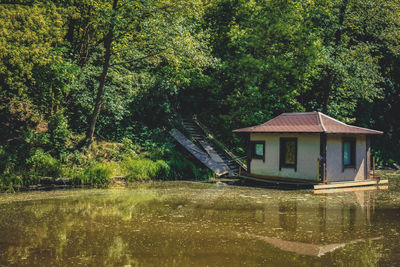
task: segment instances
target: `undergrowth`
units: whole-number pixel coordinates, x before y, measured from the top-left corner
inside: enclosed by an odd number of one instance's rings
[[[183,154],[175,149],[173,145],[163,146],[142,147],[135,144],[129,139],[125,138],[122,143],[100,142],[94,142],[89,149],[77,150],[71,151],[61,160],[40,148],[29,151],[25,160],[20,164],[18,169],[14,167],[19,160],[6,158],[7,153],[4,147],[0,147],[0,172],[0,190],[5,191],[12,192],[14,187],[27,187],[27,186],[47,183],[50,184],[55,182],[57,178],[68,179],[68,181],[74,185],[83,185],[106,186],[113,182],[116,178],[125,180],[127,182],[158,180],[180,180],[184,179],[197,180],[201,180],[208,179],[212,174],[209,170],[200,168]]]

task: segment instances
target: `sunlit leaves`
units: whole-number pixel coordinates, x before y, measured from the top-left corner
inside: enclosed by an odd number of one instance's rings
[[[35,84],[32,75],[32,70],[35,65],[46,65],[53,61],[61,61],[60,56],[52,49],[63,41],[64,27],[63,29],[64,21],[58,10],[55,6],[50,4],[46,5],[36,4],[23,6],[19,5],[0,5],[0,25],[2,25],[0,31],[0,78],[1,76],[0,87],[3,95],[17,94],[23,96],[30,84]],[[6,88],[11,91],[5,92]]]

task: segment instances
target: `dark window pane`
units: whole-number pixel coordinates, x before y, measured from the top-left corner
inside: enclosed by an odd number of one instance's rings
[[[286,141],[285,144],[285,150],[284,161],[285,165],[294,165],[296,160],[296,141]]]
[[[347,141],[343,143],[343,164],[346,166],[348,166],[352,164],[351,159],[351,143]]]

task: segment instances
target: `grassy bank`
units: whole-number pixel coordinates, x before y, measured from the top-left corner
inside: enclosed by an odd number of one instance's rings
[[[94,142],[89,149],[77,150],[67,154],[63,159],[59,159],[41,149],[35,150],[30,157],[26,158],[24,166],[19,168],[14,168],[10,171],[4,170],[0,177],[0,190],[8,192],[35,187],[38,185],[50,186],[55,185],[66,185],[78,186],[87,185],[104,187],[117,181],[128,182],[159,180],[186,180],[190,179],[199,180],[204,180],[209,178],[212,174],[206,169],[202,168],[192,161],[188,159],[186,155],[172,147],[143,147],[136,145],[129,139],[124,139],[122,143],[98,142]]]

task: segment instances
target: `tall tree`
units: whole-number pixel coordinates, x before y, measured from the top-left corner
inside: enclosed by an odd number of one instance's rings
[[[398,36],[398,30],[395,25],[399,24],[398,11],[398,5],[392,1],[382,0],[377,1],[345,0],[323,1],[315,2],[314,8],[309,12],[313,19],[313,25],[315,32],[319,34],[323,44],[320,62],[317,67],[319,71],[314,78],[313,85],[314,90],[309,92],[310,95],[304,95],[301,101],[306,103],[307,109],[318,109],[342,120],[353,123],[356,108],[359,102],[365,100],[369,102],[382,96],[382,86],[385,78],[379,64],[382,50],[389,40],[394,41],[394,36]],[[387,31],[393,31],[390,36]]]
[[[112,44],[114,37],[114,30],[116,17],[115,13],[117,10],[118,4],[118,0],[113,0],[111,15],[108,32],[104,38],[104,60],[102,72],[99,78],[99,86],[97,90],[97,96],[95,102],[95,106],[89,122],[89,127],[86,136],[89,145],[92,141],[93,137],[96,123],[100,110],[103,101],[104,91],[104,86],[109,67],[110,63]]]
[[[312,32],[307,14],[309,7],[305,2],[276,0],[264,1],[220,0],[210,8],[207,17],[207,22],[213,35],[213,52],[221,58],[220,69],[216,72],[214,78],[219,82],[219,90],[213,90],[217,97],[222,99],[221,116],[228,130],[245,125],[260,123],[283,111],[294,111],[303,109],[301,104],[295,99],[299,94],[309,89],[310,79],[313,75],[315,63],[318,58],[320,47],[317,36]]]
[[[113,0],[112,5],[107,1],[97,1],[98,5],[91,8],[97,8],[100,19],[96,18],[94,22],[98,24],[95,28],[97,32],[95,38],[89,46],[93,47],[92,55],[96,57],[96,44],[103,43],[103,65],[102,72],[99,78],[99,83],[93,112],[90,120],[86,138],[89,144],[93,138],[97,119],[101,110],[107,79],[107,74],[111,68],[115,70],[125,68],[133,71],[138,70],[140,64],[144,61],[155,66],[170,65],[177,67],[186,65],[195,66],[204,66],[210,64],[212,60],[208,53],[206,36],[199,27],[199,22],[203,12],[204,6],[203,2],[199,0],[183,1],[164,1],[158,0],[136,1],[128,1],[120,2]]]

